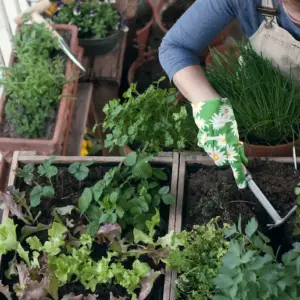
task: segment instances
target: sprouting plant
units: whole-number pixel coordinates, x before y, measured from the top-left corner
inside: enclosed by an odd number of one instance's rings
[[[105,175],[103,179],[99,181],[91,188],[85,188],[78,202],[78,206],[81,212],[86,214],[90,221],[89,228],[89,233],[94,236],[100,225],[106,222],[114,223],[118,222],[123,229],[130,225],[140,229],[145,229],[145,221],[150,219],[155,213],[155,208],[161,204],[170,205],[174,202],[174,197],[170,194],[170,190],[169,186],[162,186],[160,182],[168,179],[167,175],[162,169],[152,167],[149,162],[153,157],[146,153],[139,153],[133,152],[126,157],[124,164],[122,164],[109,170]]]
[[[35,138],[44,137],[46,133],[47,122],[50,115],[55,115],[62,92],[62,88],[66,81],[64,73],[64,61],[57,52],[58,46],[58,40],[48,35],[52,35],[47,28],[42,24],[29,25],[23,24],[17,32],[13,45],[16,55],[14,63],[11,67],[4,68],[3,76],[0,80],[0,85],[4,86],[6,92],[7,100],[5,107],[5,123],[10,124],[9,134],[13,128],[15,134],[19,137],[26,138]]]
[[[300,243],[294,243],[293,249],[283,255],[281,263],[277,261],[272,248],[267,244],[271,241],[258,230],[258,222],[253,218],[248,223],[245,228],[245,234],[242,230],[240,220],[238,226],[234,226],[227,231],[225,235],[228,239],[230,237],[229,249],[228,253],[224,256],[222,265],[214,282],[216,293],[212,299],[217,300],[241,300],[256,299],[260,300],[269,299],[298,299],[300,295],[300,275],[299,271],[300,265]]]
[[[120,22],[120,18],[117,12],[113,7],[111,3],[107,3],[99,1],[81,1],[83,2],[72,1],[72,2],[62,6],[58,12],[52,18],[55,23],[60,24],[73,24],[77,26],[79,30],[79,38],[95,38],[97,39],[104,38],[117,31],[118,29],[118,25]]]
[[[77,180],[82,181],[87,178],[89,173],[89,168],[87,167],[91,165],[95,162],[92,161],[91,162],[87,162],[83,163],[77,162],[72,163],[69,167],[68,170]]]
[[[240,134],[244,139],[256,144],[268,144],[275,145],[299,137],[300,133],[299,129],[300,111],[299,107],[300,95],[300,91],[298,83],[291,75],[283,76],[278,68],[273,66],[271,61],[258,54],[254,51],[249,43],[245,42],[236,44],[236,49],[232,50],[228,49],[228,53],[221,53],[216,50],[212,50],[213,56],[213,63],[206,71],[207,76],[213,86],[219,94],[229,99],[233,107]],[[238,52],[241,58],[237,57]]]
[[[52,177],[57,175],[58,171],[57,167],[53,166],[52,164],[56,157],[52,155],[49,159],[44,160],[42,164],[38,166],[38,174],[41,176],[46,176],[49,180],[49,181],[52,186],[51,177]]]
[[[136,89],[136,85],[132,84],[128,90],[123,94],[124,100],[118,99],[111,100],[104,108],[105,118],[103,125],[103,129],[110,132],[106,135],[105,146],[111,149],[116,146],[133,145],[135,144],[145,151],[153,153],[170,149],[175,150],[192,149],[196,148],[197,136],[198,131],[192,116],[191,107],[189,104],[180,104],[177,99],[177,93],[176,89],[162,89],[158,87],[160,82],[165,79],[163,78],[157,82],[153,83],[143,94],[139,94]]]
[[[179,275],[176,284],[178,299],[185,298],[191,300],[206,300],[211,298],[214,290],[214,286],[212,280],[216,277],[218,270],[222,263],[222,258],[228,251],[228,241],[225,239],[224,234],[225,230],[230,226],[226,224],[220,227],[218,224],[218,218],[212,220],[207,224],[200,226],[194,226],[193,231],[184,231],[176,234],[176,238],[181,242],[182,246],[174,250],[172,250],[166,262],[170,269],[178,270]]]

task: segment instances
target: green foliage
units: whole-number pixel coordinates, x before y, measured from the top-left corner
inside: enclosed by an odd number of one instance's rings
[[[211,299],[214,290],[214,286],[212,280],[216,277],[218,270],[222,263],[222,259],[228,250],[228,243],[224,237],[224,230],[229,227],[225,225],[221,229],[218,225],[218,219],[214,219],[208,224],[201,226],[194,226],[193,230],[189,232],[185,231],[176,234],[176,238],[180,241],[183,247],[172,251],[171,252],[166,262],[171,269],[176,269],[179,273],[179,275],[176,283],[177,289],[177,298],[181,299],[198,300],[202,300]]]
[[[193,119],[190,105],[179,105],[177,98],[177,93],[175,89],[164,90],[158,87],[159,82],[150,86],[143,94],[139,94],[136,89],[136,85],[132,84],[128,91],[124,95],[125,101],[118,99],[111,100],[104,108],[105,118],[103,125],[104,130],[112,131],[112,133],[106,135],[105,147],[112,149],[115,146],[120,146],[136,144],[142,144],[143,149],[149,152],[158,152],[162,150],[170,149],[175,150],[192,149],[196,148],[197,134],[198,131]]]
[[[82,163],[78,162],[75,162],[69,166],[68,170],[77,180],[82,181],[86,178],[88,177],[89,170],[88,167],[89,166],[93,164],[93,162]]]
[[[38,174],[41,176],[45,176],[49,179],[52,177],[57,175],[58,171],[58,169],[54,166],[52,166],[52,162],[57,158],[54,156],[52,156],[48,159],[44,160],[42,164],[38,166]]]
[[[25,25],[23,24],[14,41],[14,48],[16,52],[16,57],[15,62],[12,67],[5,68],[4,76],[0,80],[0,85],[4,86],[6,90],[7,101],[5,107],[5,116],[6,122],[10,122],[19,137],[28,138],[37,138],[45,136],[47,121],[50,115],[54,113],[61,95],[63,86],[66,81],[64,74],[63,61],[61,57],[57,55],[53,56],[56,52],[58,47],[58,43],[57,39],[49,36],[49,32],[43,24]]]
[[[207,70],[206,75],[219,94],[229,99],[233,107],[237,121],[240,135],[250,142],[275,145],[288,140],[299,137],[299,130],[300,110],[299,106],[300,96],[299,84],[290,76],[284,77],[278,68],[274,68],[271,61],[255,53],[250,44],[241,43],[236,45],[237,51],[229,50],[228,54],[220,53],[216,50],[212,50],[213,56],[213,66]],[[241,59],[237,58],[236,52],[240,53]]]
[[[257,231],[258,225],[254,218],[247,225],[245,229],[245,235],[241,230],[241,226],[235,226],[226,232],[226,236],[231,238],[229,245],[229,252],[224,256],[222,266],[219,270],[218,275],[214,281],[216,293],[212,299],[217,300],[263,300],[268,299],[272,300],[279,299],[298,299],[300,295],[300,243],[295,243],[292,250],[283,255],[282,259],[282,263],[277,262],[272,249],[268,244],[270,240],[259,232]]]
[[[120,18],[117,12],[110,3],[106,3],[98,1],[81,1],[80,4],[76,1],[72,1],[71,3],[63,6],[60,9],[53,17],[53,21],[58,24],[72,24],[77,26],[79,30],[79,38],[88,38],[97,39],[104,38],[112,34],[118,30],[118,25],[120,22]]]
[[[35,168],[33,164],[27,164],[22,168],[18,168],[17,171],[17,176],[23,179],[26,184],[31,185],[33,180],[34,180],[34,174]]]
[[[153,156],[143,153],[138,153],[133,152],[125,158],[124,165],[121,164],[109,170],[105,175],[103,179],[99,181],[92,187],[85,189],[78,202],[79,210],[87,215],[90,221],[89,230],[90,235],[94,235],[98,229],[100,225],[106,222],[113,223],[119,223],[123,229],[130,226],[143,230],[145,229],[145,221],[150,220],[155,213],[155,208],[159,206],[161,202],[170,205],[174,203],[174,197],[170,194],[170,190],[169,186],[161,187],[161,181],[167,179],[167,176],[162,169],[152,167],[149,163]]]
[[[3,224],[0,225],[0,256],[5,254],[9,251],[14,250],[16,250],[18,245],[16,233],[16,227],[17,227],[14,223],[12,219],[6,219]]]

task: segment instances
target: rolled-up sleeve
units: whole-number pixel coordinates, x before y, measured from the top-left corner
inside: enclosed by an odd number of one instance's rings
[[[161,65],[171,81],[175,73],[186,67],[199,64],[198,54],[206,48],[211,42],[230,22],[235,16],[233,7],[236,0],[197,0],[182,16],[164,37],[159,49],[159,57]]]

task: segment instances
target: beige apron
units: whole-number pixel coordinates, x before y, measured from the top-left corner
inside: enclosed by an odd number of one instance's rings
[[[256,53],[261,54],[265,57],[270,59],[275,67],[279,67],[283,74],[289,76],[291,72],[297,80],[300,80],[300,42],[295,39],[288,31],[280,27],[277,22],[276,17],[269,15],[265,15],[263,23],[260,26],[256,33],[255,33],[250,37],[250,41],[252,46]],[[275,8],[273,0],[262,0],[262,6],[269,8]]]

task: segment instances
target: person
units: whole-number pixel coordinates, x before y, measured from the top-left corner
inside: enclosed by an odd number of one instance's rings
[[[283,73],[291,73],[300,80],[300,0],[196,0],[194,4],[189,8],[164,37],[159,49],[159,55],[160,63],[170,79],[184,96],[191,102],[195,121],[199,129],[198,138],[198,145],[203,148],[214,160],[217,166],[222,166],[230,163],[239,188],[244,188],[246,184],[243,167],[247,162],[242,144],[239,141],[237,126],[230,102],[226,99],[226,95],[219,95],[213,88],[207,79],[198,61],[197,54],[204,50],[220,31],[234,19],[238,20],[244,32],[256,53],[261,54],[272,61],[274,65],[278,66]]]

